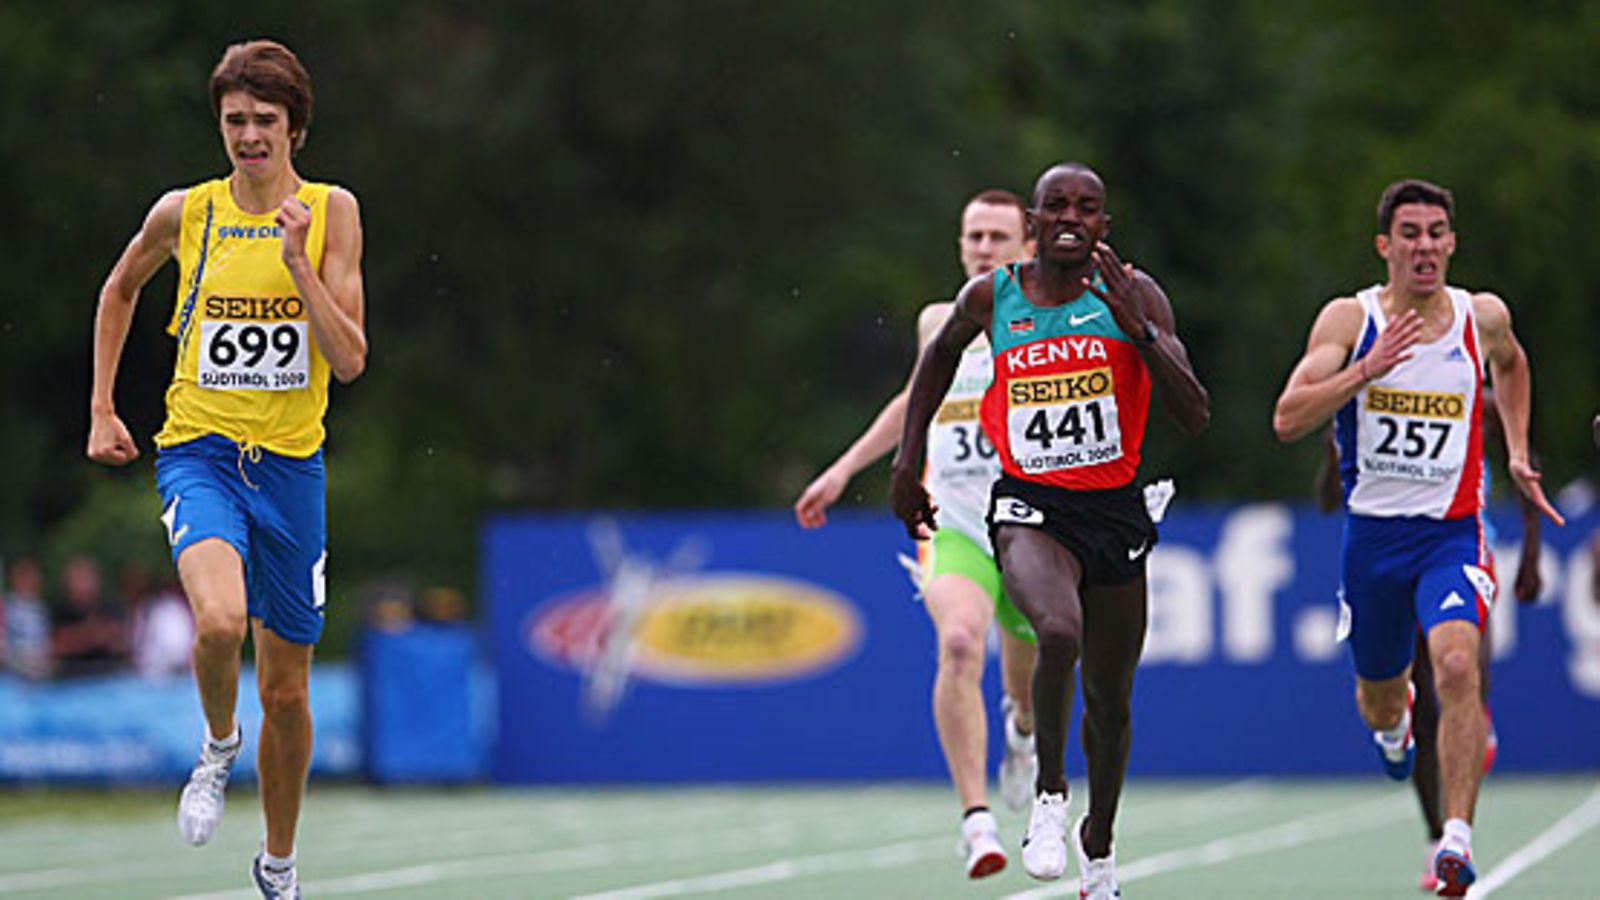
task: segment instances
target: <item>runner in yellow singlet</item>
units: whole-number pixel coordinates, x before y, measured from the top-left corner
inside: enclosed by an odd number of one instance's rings
[[[113,395],[119,362],[142,286],[171,258],[180,265],[178,295],[169,330],[178,342],[174,374],[166,396],[167,419],[157,438],[157,479],[171,552],[196,619],[194,670],[209,734],[179,802],[178,822],[183,837],[194,846],[208,842],[221,821],[226,783],[243,741],[235,717],[241,648],[248,625],[255,643],[257,680],[263,717],[257,756],[267,834],[251,868],[257,888],[265,898],[298,898],[294,837],[313,745],[308,690],[312,649],[322,631],[325,564],[325,481],[322,452],[329,375],[349,383],[366,367],[361,223],[356,198],[346,189],[302,180],[292,155],[303,146],[313,110],[312,81],[292,51],[272,41],[253,41],[229,46],[210,78],[210,97],[232,173],[159,198],[113,268],[101,291],[96,318],[88,457],[104,464],[124,465],[139,457],[139,446],[117,414]]]

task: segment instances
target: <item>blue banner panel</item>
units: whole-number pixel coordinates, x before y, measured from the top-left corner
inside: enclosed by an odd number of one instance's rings
[[[1355,710],[1353,668],[1346,645],[1336,642],[1341,517],[1278,505],[1183,509],[1161,526],[1162,540],[1151,560],[1151,624],[1136,684],[1131,773],[1180,775],[1369,773],[1377,770],[1369,734]],[[1494,511],[1500,527],[1493,556],[1500,561],[1501,599],[1492,608],[1490,632],[1494,648],[1490,703],[1500,743],[1498,770],[1558,771],[1600,768],[1600,608],[1591,591],[1593,564],[1583,540],[1598,525],[1594,514],[1561,530],[1546,526],[1540,565],[1544,586],[1537,603],[1520,607],[1510,592],[1520,551],[1520,523],[1513,509]]]
[[[898,522],[881,513],[835,514],[820,531],[802,531],[785,511],[734,513],[523,516],[491,520],[483,535],[484,575],[498,675],[499,735],[492,768],[496,779],[511,783],[923,778],[946,776],[929,710],[936,651],[930,624],[896,555],[916,552]],[[1150,562],[1150,628],[1136,685],[1131,773],[1153,775],[1373,773],[1376,769],[1370,738],[1353,708],[1353,669],[1336,633],[1340,520],[1300,506],[1180,506],[1170,513]],[[1514,513],[1497,510],[1505,601],[1494,606],[1493,708],[1503,770],[1552,771],[1600,768],[1600,606],[1589,593],[1594,564],[1582,544],[1600,520],[1594,511],[1563,529],[1546,528],[1541,570],[1545,586],[1537,604],[1519,607],[1509,596],[1520,536]],[[984,686],[992,714],[998,707],[999,681],[992,652]],[[1068,745],[1068,771],[1082,771],[1075,725]],[[991,766],[998,759],[999,729],[991,726]]]
[[[192,678],[146,679],[129,675],[46,683],[27,682],[11,676],[0,676],[0,781],[182,782],[195,762],[206,729]],[[314,775],[352,776],[360,771],[359,713],[356,671],[346,664],[316,664],[311,671],[310,695],[316,734],[311,767]],[[236,779],[254,779],[256,747],[261,717],[252,667],[246,666],[240,675],[238,716],[246,737],[243,756],[233,772]]]
[[[808,534],[778,513],[507,518],[490,523],[485,534],[485,575],[500,685],[500,738],[493,766],[495,777],[507,783],[929,777],[943,772],[936,746],[928,743],[927,692],[935,662],[931,630],[894,553],[907,548],[899,524],[881,515],[835,516],[823,530]]]
[[[436,783],[474,781],[484,776],[484,741],[473,711],[478,677],[476,633],[465,625],[423,624],[396,631],[370,629],[362,635],[361,649],[366,775],[379,783]]]

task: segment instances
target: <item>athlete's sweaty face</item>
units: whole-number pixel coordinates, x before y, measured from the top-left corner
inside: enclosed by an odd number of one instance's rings
[[[1388,235],[1378,235],[1376,242],[1377,251],[1386,260],[1389,282],[1399,293],[1416,296],[1430,294],[1445,285],[1448,262],[1455,249],[1456,241],[1448,213],[1441,207],[1421,202],[1401,204],[1395,208]]]
[[[966,276],[970,278],[989,273],[997,268],[1022,258],[1025,254],[1025,226],[1023,212],[1015,205],[972,202],[963,211],[960,239],[960,257]]]
[[[289,118],[286,106],[259,99],[244,90],[226,93],[220,100],[220,129],[225,149],[235,170],[248,178],[261,179],[275,174],[288,164],[293,140],[289,132]]]
[[[1069,265],[1087,261],[1092,248],[1109,233],[1110,218],[1106,210],[1104,185],[1094,173],[1085,169],[1058,168],[1047,174],[1041,181],[1036,192],[1035,207],[1031,212],[1031,223],[1041,256]]]

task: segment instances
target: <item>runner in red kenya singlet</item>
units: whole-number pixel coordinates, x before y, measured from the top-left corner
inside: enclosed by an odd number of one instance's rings
[[[970,281],[958,297],[954,314],[925,350],[913,380],[905,426],[892,474],[892,505],[913,536],[924,537],[934,512],[919,479],[928,425],[969,341],[986,330],[995,351],[995,381],[983,403],[983,425],[1004,459],[1004,473],[993,487],[988,520],[1006,592],[1028,618],[1039,638],[1033,688],[1039,769],[1033,811],[1023,849],[1023,867],[1037,879],[1059,879],[1066,869],[1067,799],[1063,757],[1075,666],[1082,657],[1085,705],[1083,736],[1090,791],[1089,813],[1071,830],[1084,898],[1118,897],[1111,836],[1128,752],[1132,681],[1146,627],[1145,562],[1156,535],[1135,479],[1152,382],[1168,414],[1188,433],[1199,433],[1209,417],[1207,394],[1190,365],[1168,300],[1153,278],[1120,261],[1104,240],[1110,230],[1103,183],[1095,173],[1080,164],[1063,164],[1047,170],[1036,183],[1028,224],[1037,244],[1037,259]]]

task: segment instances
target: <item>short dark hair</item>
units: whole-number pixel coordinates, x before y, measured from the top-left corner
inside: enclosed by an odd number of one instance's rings
[[[296,151],[303,147],[313,112],[314,100],[310,76],[293,52],[279,42],[259,39],[235,44],[228,47],[212,73],[209,86],[213,115],[219,115],[222,96],[237,91],[243,91],[260,100],[286,107],[289,120],[288,126]]]
[[[1031,199],[1032,207],[1038,207],[1040,193],[1046,181],[1059,172],[1078,173],[1089,175],[1101,184],[1102,190],[1104,189],[1104,182],[1094,170],[1085,164],[1073,161],[1064,161],[1047,168],[1036,180]]]
[[[1384,191],[1377,206],[1378,233],[1388,235],[1396,208],[1407,203],[1421,203],[1442,208],[1448,216],[1453,217],[1453,195],[1448,189],[1422,179],[1406,179],[1389,185]]]
[[[982,191],[970,198],[965,206],[982,203],[981,204],[1000,206],[1014,206],[1020,213],[1026,214],[1026,205],[1020,196],[1009,190],[1001,188],[991,188]]]

